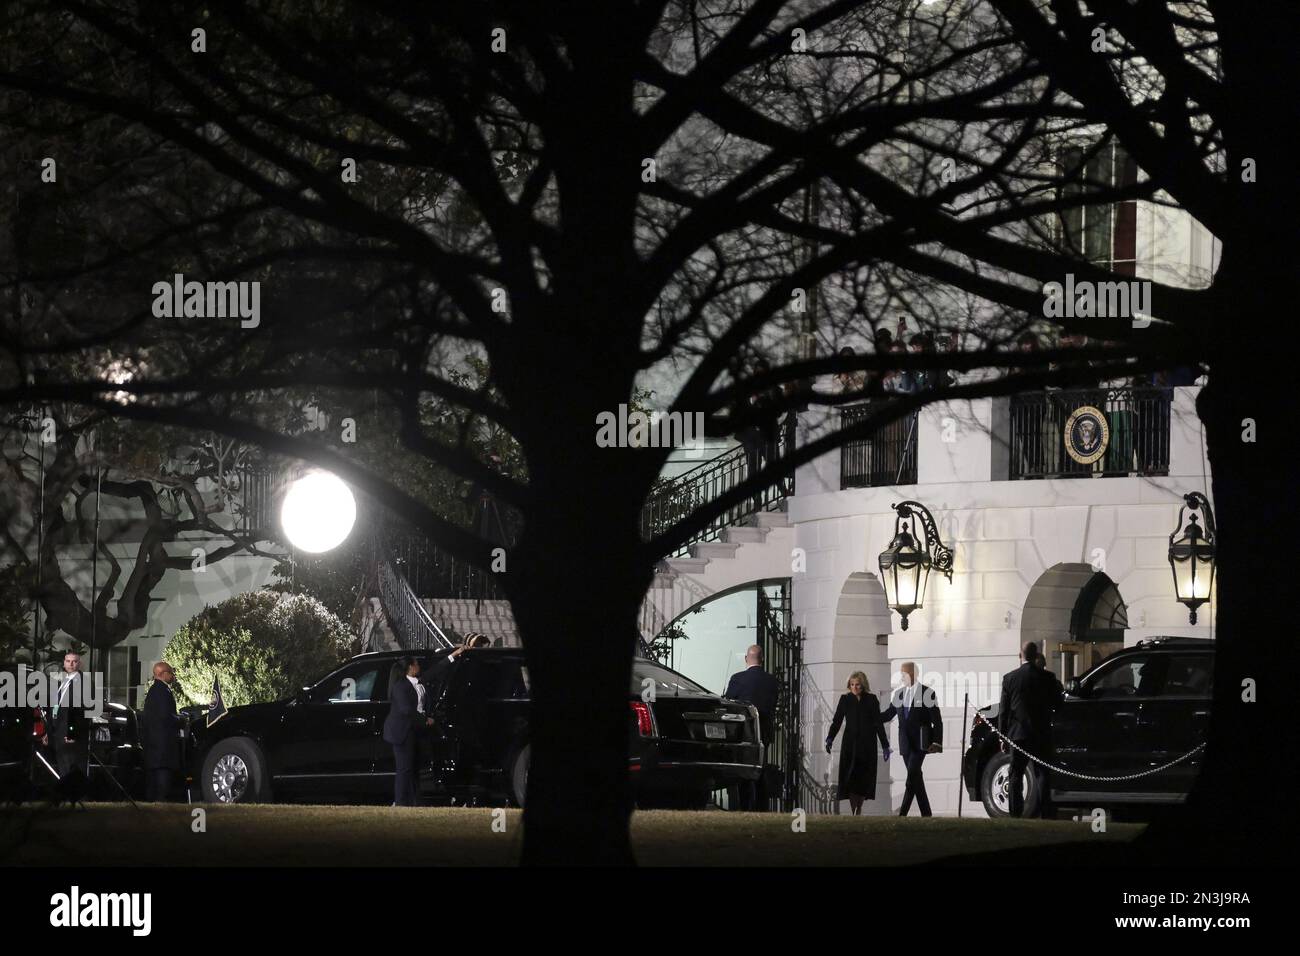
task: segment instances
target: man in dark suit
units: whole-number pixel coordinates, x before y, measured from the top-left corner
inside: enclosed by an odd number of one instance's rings
[[[61,778],[71,782],[83,777],[87,771],[89,729],[82,702],[82,676],[80,672],[81,658],[76,652],[69,651],[64,655],[63,664],[64,678],[57,691],[51,710],[52,724],[47,738],[54,751],[57,768]]]
[[[889,709],[881,716],[885,722],[896,716],[898,720],[899,751],[907,772],[904,795],[899,816],[908,815],[914,798],[922,817],[930,817],[932,813],[924,783],[922,768],[925,755],[942,751],[943,724],[937,696],[931,687],[917,683],[915,663],[908,661],[900,666],[904,684],[894,692]]]
[[[154,665],[153,672],[154,680],[147,693],[144,708],[144,761],[146,773],[147,799],[152,802],[165,802],[170,794],[175,774],[180,769],[179,738],[180,721],[171,687],[176,675],[170,664],[164,661]]]
[[[750,645],[745,656],[746,669],[731,676],[723,696],[729,699],[752,705],[758,712],[764,766],[768,747],[774,735],[774,716],[779,694],[779,683],[775,677],[765,671],[763,664],[763,653],[760,645]],[[761,778],[757,781],[743,781],[735,790],[739,810],[765,810],[767,805],[766,789]]]
[[[419,806],[416,752],[420,735],[434,722],[427,712],[427,685],[421,678],[422,669],[420,657],[406,656],[398,660],[399,675],[390,686],[390,710],[383,727],[383,739],[393,746],[395,761],[394,806]],[[462,645],[448,654],[440,657],[431,665],[426,680],[438,680],[466,648]]]
[[[1024,643],[1021,653],[1022,665],[1003,677],[998,719],[1000,731],[1021,749],[1012,749],[1009,780],[1010,815],[1017,818],[1024,815],[1023,779],[1026,768],[1032,773],[1039,797],[1035,815],[1045,817],[1050,815],[1050,778],[1041,764],[1030,761],[1024,750],[1043,760],[1052,760],[1051,717],[1064,698],[1062,686],[1051,672],[1037,665],[1039,651],[1036,642]]]

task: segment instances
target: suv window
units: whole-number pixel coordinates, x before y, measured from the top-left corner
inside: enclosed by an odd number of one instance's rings
[[[312,690],[311,699],[313,703],[338,703],[367,702],[375,697],[376,686],[379,684],[380,666],[372,663],[346,668],[325,679]]]
[[[1141,696],[1152,696],[1158,692],[1160,663],[1156,656],[1143,654],[1123,657],[1106,663],[1086,683],[1087,696],[1091,698],[1121,698]]]
[[[659,664],[642,660],[635,660],[632,668],[630,693],[640,697],[651,684],[646,683],[647,679],[653,683],[655,696],[676,696],[709,697],[713,696],[709,691],[679,674]]]
[[[471,694],[475,697],[486,700],[529,700],[529,692],[521,658],[497,658],[490,660],[467,661],[459,666],[466,668],[460,691],[461,695]]]
[[[1210,654],[1202,653],[1169,654],[1164,682],[1160,690],[1161,696],[1174,697],[1208,697],[1212,696],[1214,656]]]

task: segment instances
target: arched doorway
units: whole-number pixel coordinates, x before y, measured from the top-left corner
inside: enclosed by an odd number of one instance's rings
[[[1123,646],[1125,632],[1128,626],[1126,606],[1116,584],[1104,573],[1085,563],[1060,563],[1045,571],[1031,589],[1024,605],[1021,641],[1036,641],[1049,662],[1048,666],[1064,680],[1081,674]]]

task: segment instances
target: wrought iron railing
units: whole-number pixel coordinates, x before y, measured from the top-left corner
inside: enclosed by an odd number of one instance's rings
[[[455,647],[454,643],[431,618],[420,600],[396,567],[393,560],[381,543],[377,556],[377,572],[380,594],[388,624],[400,645],[407,650],[423,650]]]
[[[757,642],[763,650],[763,661],[778,683],[777,701],[771,724],[771,740],[764,740],[766,762],[780,769],[781,787],[779,793],[766,795],[777,802],[777,810],[788,811],[796,807],[799,757],[801,747],[800,720],[800,674],[802,666],[802,632],[797,628],[791,629],[788,624],[788,597],[789,587],[787,583],[774,603],[767,594],[764,586],[757,588]]]
[[[463,599],[501,600],[506,598],[494,574],[449,553],[424,534],[389,521],[383,524],[381,535],[395,566],[417,597],[432,600]]]
[[[1045,390],[1010,397],[1010,478],[1039,478],[1086,477],[1097,475],[1161,475],[1169,473],[1172,389],[1151,387]],[[1075,449],[1082,462],[1067,452],[1066,431],[1075,412],[1088,406],[1098,409],[1104,417],[1105,437],[1090,423],[1088,435],[1076,438]],[[1089,441],[1105,451],[1091,463],[1083,441]]]
[[[260,468],[247,467],[238,469],[238,484],[233,505],[237,531],[246,534],[256,532],[272,533],[278,529],[275,512],[276,486],[280,476],[276,471]]]
[[[917,480],[917,437],[918,415],[915,410],[901,418],[883,426],[868,438],[850,441],[841,447],[841,489],[915,484]],[[840,418],[841,429],[856,424],[881,407],[878,403],[868,402],[842,407]]]
[[[837,798],[837,784],[830,779],[834,765],[829,757],[825,757],[826,769],[819,780],[813,767],[813,758],[820,755],[809,753],[804,737],[819,741],[827,735],[833,716],[824,695],[808,667],[804,664],[800,674],[801,700],[808,708],[801,716],[800,760],[798,770],[798,806],[812,813],[839,815],[840,802]]]
[[[755,430],[744,436],[740,446],[674,478],[663,480],[650,496],[642,509],[641,530],[643,539],[648,541],[667,530],[702,506],[736,487],[770,462],[780,460],[794,447],[795,424],[793,415],[789,415],[770,438]],[[674,551],[673,555],[685,554],[693,544],[716,540],[727,527],[734,526],[753,514],[769,509],[794,493],[794,475],[788,474],[763,487],[714,518]]]

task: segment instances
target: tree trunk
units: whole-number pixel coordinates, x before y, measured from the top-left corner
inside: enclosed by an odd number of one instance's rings
[[[1199,349],[1210,367],[1210,381],[1198,399],[1212,475],[1213,503],[1218,534],[1215,613],[1216,673],[1208,746],[1199,777],[1182,812],[1150,828],[1144,841],[1159,848],[1160,858],[1256,864],[1291,853],[1283,838],[1289,823],[1296,776],[1288,720],[1282,709],[1294,677],[1295,473],[1294,267],[1290,250],[1298,211],[1292,174],[1295,103],[1277,93],[1277,76],[1285,75],[1292,61],[1295,11],[1286,5],[1216,4],[1226,102],[1221,114],[1227,146],[1224,183],[1231,216],[1218,231],[1225,247],[1212,290],[1217,308]]]
[[[632,801],[628,781],[630,668],[635,649],[637,613],[652,572],[636,565],[638,498],[625,492],[622,506],[611,506],[610,489],[597,486],[606,475],[592,466],[590,452],[566,471],[571,481],[554,489],[543,479],[532,486],[548,505],[533,517],[508,571],[514,613],[526,651],[530,681],[531,762],[524,816],[523,864],[582,864],[625,865],[633,863],[629,834]]]
[[[1149,828],[1145,842],[1159,846],[1162,859],[1251,863],[1283,852],[1277,829],[1288,822],[1295,777],[1283,704],[1288,697],[1295,662],[1293,613],[1295,520],[1294,423],[1294,370],[1283,367],[1283,350],[1260,340],[1235,320],[1238,315],[1268,316],[1280,287],[1256,267],[1263,260],[1242,256],[1224,265],[1219,276],[1234,305],[1219,325],[1233,331],[1221,333],[1214,345],[1210,381],[1197,400],[1212,474],[1212,499],[1217,534],[1215,624],[1216,661],[1213,704],[1207,749],[1198,779],[1184,809]],[[1243,258],[1242,280],[1234,276]]]

